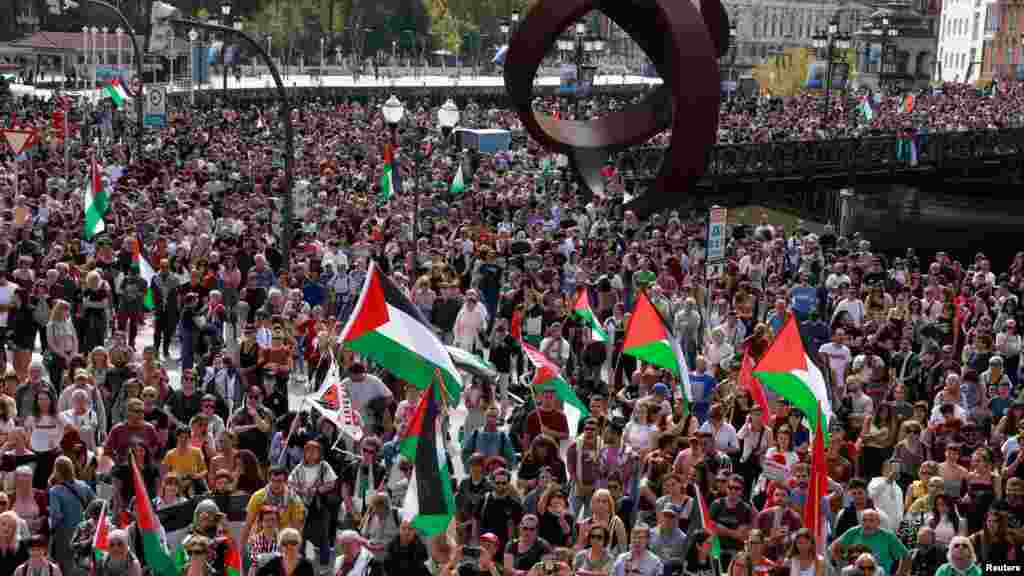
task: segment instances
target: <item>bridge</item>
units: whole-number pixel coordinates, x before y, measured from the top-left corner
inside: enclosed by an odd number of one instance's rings
[[[760,144],[721,144],[709,150],[706,173],[688,199],[681,198],[681,203],[700,206],[715,203],[723,205],[761,204],[797,213],[807,218],[831,220],[839,203],[832,197],[839,189],[879,183],[964,180],[983,177],[987,183],[1010,185],[1024,180],[1024,128],[1013,129],[932,133],[916,138],[916,159],[911,156],[908,143],[895,136],[882,136],[814,141],[775,142]],[[614,162],[632,194],[639,195],[661,168],[663,148],[655,146],[633,148],[618,154]]]

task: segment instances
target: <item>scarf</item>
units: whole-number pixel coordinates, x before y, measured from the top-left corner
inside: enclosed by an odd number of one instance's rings
[[[353,497],[353,505],[356,511],[360,513],[363,511],[367,493],[371,493],[375,490],[376,484],[373,464],[367,465],[360,464],[357,472],[355,486],[355,493]],[[363,474],[368,468],[368,474]]]

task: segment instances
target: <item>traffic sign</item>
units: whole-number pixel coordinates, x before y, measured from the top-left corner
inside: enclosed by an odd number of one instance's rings
[[[726,228],[727,212],[725,208],[715,206],[710,209],[707,249],[707,260],[710,264],[725,260]]]
[[[36,143],[38,139],[38,133],[34,130],[10,129],[3,129],[3,135],[15,156],[19,156]]]
[[[166,95],[164,87],[153,86],[146,91],[145,102],[145,125],[162,127],[166,125]]]

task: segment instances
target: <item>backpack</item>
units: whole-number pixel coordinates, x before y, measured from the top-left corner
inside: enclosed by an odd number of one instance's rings
[[[27,573],[28,562],[26,562],[17,567],[14,572],[13,576],[27,576],[28,572]],[[58,568],[56,564],[51,561],[47,561],[48,565],[44,576],[52,576]]]
[[[470,454],[476,453],[476,444],[480,429],[474,430],[470,438],[470,444],[472,447]],[[499,431],[500,437],[500,441],[499,456],[504,458],[504,454],[506,439],[506,433]]]

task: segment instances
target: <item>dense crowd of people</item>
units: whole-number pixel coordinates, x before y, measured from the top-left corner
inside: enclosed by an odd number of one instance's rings
[[[374,101],[307,99],[291,110],[223,103],[173,109],[168,128],[150,134],[140,150],[120,135],[130,122],[108,110],[82,114],[65,167],[64,146],[49,140],[0,174],[0,360],[0,574],[166,575],[139,533],[139,487],[158,512],[194,502],[193,522],[170,551],[177,574],[227,574],[237,551],[246,575],[458,575],[709,576],[713,574],[980,575],[983,566],[1024,560],[1024,393],[1021,382],[1024,256],[994,265],[980,252],[968,263],[909,253],[890,260],[862,240],[772,225],[730,227],[725,274],[705,282],[706,223],[700,214],[659,213],[644,222],[621,208],[621,188],[611,167],[607,196],[585,198],[558,184],[554,158],[530,140],[494,155],[457,151],[433,129],[437,103],[410,101],[397,137],[404,190],[387,200],[378,188],[389,131]],[[397,452],[421,391],[339,345],[338,334],[354,308],[371,260],[399,287],[443,341],[490,360],[498,377],[467,376],[451,453],[456,514],[448,533],[424,539],[401,513],[414,464]],[[810,355],[827,375],[832,403],[825,541],[802,525],[810,474],[808,416],[773,395],[767,415],[738,376],[744,354],[756,361],[794,315]],[[983,100],[968,89],[945,85],[942,96],[919,96],[913,113],[901,116],[886,96],[876,117],[879,130],[920,121],[937,128],[986,127],[1006,120],[998,111],[1020,97],[1015,86]],[[621,354],[626,325],[641,290],[666,319],[687,358],[694,402],[684,403],[674,374]],[[292,113],[300,137],[295,180],[315,198],[298,217],[290,253],[282,245],[279,113]],[[574,428],[554,391],[531,394],[520,342],[529,342],[560,368],[590,412]],[[357,436],[290,396],[329,381],[339,381],[360,417]],[[793,117],[759,107],[754,117],[727,111],[721,128],[733,137],[756,138],[765,119],[776,118],[790,138],[805,133]],[[110,200],[103,233],[84,239],[84,198],[94,164]],[[482,101],[462,103],[462,126],[516,128],[513,113]],[[18,126],[47,127],[53,104],[24,99],[5,110]],[[571,310],[583,290],[610,341],[595,341]],[[221,504],[226,496],[245,498],[244,520],[235,532]],[[95,555],[94,532],[109,522],[108,555]],[[586,104],[595,115],[621,104],[610,98]],[[448,184],[464,168],[467,190],[456,196]],[[146,282],[140,255],[156,270]]]

